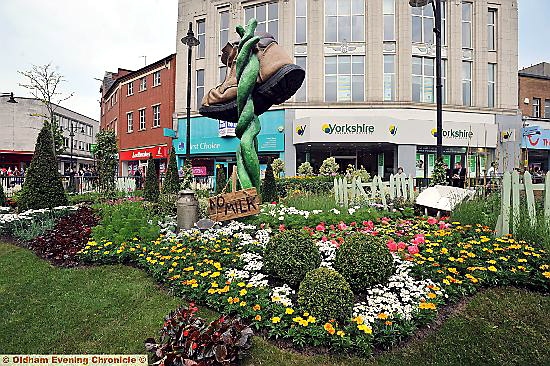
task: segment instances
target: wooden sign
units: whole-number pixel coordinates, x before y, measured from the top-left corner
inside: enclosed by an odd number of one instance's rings
[[[208,211],[210,218],[215,221],[225,221],[248,216],[258,214],[260,210],[260,199],[255,188],[252,188],[223,194],[209,198]]]

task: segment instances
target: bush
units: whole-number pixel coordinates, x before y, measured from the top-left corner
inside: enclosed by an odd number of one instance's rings
[[[331,193],[334,187],[334,182],[333,177],[319,176],[311,176],[309,177],[287,177],[276,179],[277,193],[280,198],[285,197],[293,192],[297,191],[301,193],[327,194]]]
[[[345,238],[344,242],[337,251],[334,263],[334,267],[349,283],[355,292],[361,292],[372,286],[382,283],[388,279],[395,271],[395,266],[392,255],[382,239],[371,235],[367,235],[359,233],[355,233]]]
[[[320,168],[319,173],[322,175],[328,176],[332,176],[336,174],[339,170],[340,168],[334,157],[330,157],[326,159],[325,159],[322,164]]]
[[[308,233],[302,230],[286,230],[275,235],[269,242],[266,247],[264,257],[264,267],[269,274],[287,283],[291,286],[298,286],[308,271],[318,268],[321,262],[321,258],[319,250],[315,243]]]
[[[215,186],[216,192],[215,190],[216,195],[218,195],[222,193],[227,183],[227,178],[225,172],[225,168],[221,167],[219,167],[218,169],[217,167],[216,180],[216,188]]]
[[[274,176],[278,178],[280,177],[281,173],[283,173],[285,168],[285,164],[284,161],[278,158],[276,159],[274,159],[271,165],[272,165]]]
[[[261,192],[262,202],[266,202],[270,203],[278,200],[276,188],[275,178],[273,172],[272,165],[269,163],[266,168],[265,177],[262,183]]]
[[[118,161],[117,154],[118,156],[117,138],[113,130],[101,130],[96,135],[96,142],[95,157],[97,162],[98,170],[99,187],[101,192],[110,192],[115,190],[116,169],[118,165]]]
[[[333,319],[344,322],[350,318],[352,314],[354,295],[349,284],[342,275],[332,269],[321,267],[307,273],[299,288],[298,295],[298,302],[304,309],[323,322]]]
[[[313,168],[309,162],[303,162],[298,168],[297,172],[299,176],[312,176],[313,174]]]
[[[162,188],[162,194],[178,194],[180,186],[179,181],[178,169],[177,165],[176,158],[175,148],[172,146],[166,173]]]
[[[166,357],[162,365],[201,365],[205,366],[214,365],[236,365],[243,356],[244,351],[251,347],[252,329],[246,325],[237,317],[222,317],[208,324],[200,317],[195,316],[197,309],[192,303],[189,307],[182,306],[169,314],[165,317],[164,325],[161,331],[161,343],[157,344],[154,338],[150,338],[145,341],[146,350],[152,353],[152,361],[156,362]]]
[[[33,157],[29,168],[27,171],[20,198],[18,201],[19,210],[23,211],[31,209],[52,208],[58,206],[63,206],[68,205],[68,200],[63,187],[60,174],[58,170],[56,157],[53,151],[53,145],[51,132],[49,123],[45,122],[38,136]]]
[[[460,222],[461,224],[468,225],[475,225],[479,224],[484,226],[488,226],[494,229],[501,209],[500,194],[495,193],[485,197],[477,197],[473,199],[464,201],[455,208],[451,215],[451,220]]]
[[[4,185],[0,184],[0,207],[5,206],[6,202],[6,197],[4,191],[3,186]]]
[[[159,184],[154,161],[151,157],[148,160],[144,192],[144,197],[146,201],[153,202],[158,202],[160,192],[159,189]]]

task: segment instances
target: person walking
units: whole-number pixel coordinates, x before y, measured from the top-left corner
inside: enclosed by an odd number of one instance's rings
[[[465,184],[466,174],[466,170],[459,161],[455,165],[455,169],[453,170],[452,183],[453,187],[455,187],[464,188]]]

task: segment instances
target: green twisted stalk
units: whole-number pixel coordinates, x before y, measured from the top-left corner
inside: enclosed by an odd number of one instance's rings
[[[254,103],[252,97],[252,93],[258,77],[260,67],[258,57],[253,51],[259,40],[254,34],[257,24],[256,19],[251,19],[247,25],[246,29],[239,25],[236,30],[241,38],[239,45],[239,51],[236,61],[236,74],[238,82],[237,105],[239,117],[235,132],[240,141],[237,151],[237,168],[239,180],[243,189],[255,187],[259,193],[261,184],[260,175],[260,168],[258,154],[258,145],[257,136],[261,129],[259,118],[254,114]]]

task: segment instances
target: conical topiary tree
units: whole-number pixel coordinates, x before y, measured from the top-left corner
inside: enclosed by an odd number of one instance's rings
[[[53,152],[53,146],[51,132],[49,123],[45,122],[38,136],[33,157],[29,169],[27,170],[25,179],[18,204],[20,210],[51,208],[58,206],[68,205],[68,200],[64,191],[60,173],[59,174],[56,158]]]
[[[5,206],[6,202],[6,198],[3,187],[3,185],[0,181],[0,207]]]
[[[261,192],[262,201],[268,203],[272,202],[277,201],[277,192],[275,179],[271,163],[268,163],[266,170],[264,179],[262,183]]]
[[[225,172],[225,168],[224,168],[220,166],[220,167],[217,168],[216,179],[216,194],[218,194],[222,193],[222,192],[225,187],[227,183],[227,178]]]
[[[170,154],[165,178],[162,187],[162,194],[177,194],[180,189],[178,170],[175,150],[173,146],[172,146]]]
[[[447,185],[447,177],[446,166],[442,158],[438,158],[435,162],[434,170],[433,170],[431,179],[430,186],[441,185]]]
[[[156,171],[154,160],[152,157],[149,157],[148,162],[145,181],[144,196],[145,200],[152,202],[158,202],[159,194],[160,194],[159,189],[158,177]]]

